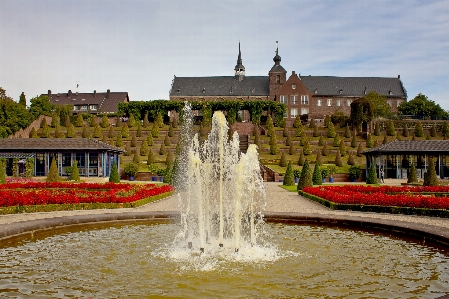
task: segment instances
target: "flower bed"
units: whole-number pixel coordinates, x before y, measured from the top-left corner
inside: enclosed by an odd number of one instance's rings
[[[421,186],[417,187],[409,186],[404,187],[386,186],[377,187],[360,185],[352,186],[333,186],[305,187],[299,194],[333,209],[353,210],[377,212],[396,213],[423,215],[445,217],[449,217],[449,187],[445,186]]]
[[[25,183],[9,183],[0,185],[0,214],[27,212],[62,210],[89,209],[103,208],[136,207],[142,205],[154,200],[168,196],[174,190],[172,186],[166,185],[160,186],[152,184],[122,184],[106,183],[102,184],[94,183],[78,183],[58,182],[54,183],[36,182],[27,182]]]

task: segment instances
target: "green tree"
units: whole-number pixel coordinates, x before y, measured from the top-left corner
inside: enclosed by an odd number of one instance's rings
[[[67,131],[67,138],[71,138],[75,137],[75,130],[74,125],[70,123],[68,128]]]
[[[357,126],[357,127],[360,132],[361,126],[362,128],[363,123],[370,123],[372,119],[374,116],[373,107],[370,101],[365,98],[361,98],[356,100],[351,103],[351,107],[350,118],[353,125]]]
[[[69,179],[72,181],[76,181],[79,182],[80,180],[79,170],[77,165],[77,161],[76,160],[72,163],[74,164],[71,166]]]
[[[339,146],[339,150],[341,154],[341,156],[344,156],[342,157],[346,156],[347,152],[346,146],[343,139],[342,141],[341,139]]]
[[[268,114],[266,124],[268,131],[268,135],[271,136],[271,132],[272,134],[274,131],[274,126],[273,121],[270,114]]]
[[[381,133],[380,124],[379,122],[376,122],[374,131],[374,135],[376,136],[380,136]]]
[[[433,101],[429,100],[428,97],[420,93],[413,99],[407,102],[402,102],[397,109],[398,110],[398,114],[403,115],[413,115],[428,119],[434,118],[443,119],[449,117],[448,112],[442,109],[439,104],[437,104]]]
[[[93,136],[95,138],[101,138],[102,136],[102,131],[100,125],[97,124],[94,129]]]
[[[59,115],[58,115],[55,113],[52,114],[51,127],[53,127],[54,128],[59,125],[60,121],[59,120]]]
[[[146,139],[147,141],[148,146],[153,146],[153,137],[151,133],[152,132],[149,132]]]
[[[148,114],[145,114],[143,122],[143,126],[144,128],[148,128],[149,125]]]
[[[125,146],[125,150],[124,155],[126,156],[130,156],[131,154],[131,147],[129,142],[127,142]]]
[[[357,139],[355,134],[353,132],[351,142],[351,146],[352,148],[356,148],[357,146]]]
[[[60,181],[60,177],[58,173],[58,167],[57,169],[56,159],[53,158],[51,163],[50,167],[46,180],[46,182],[56,182]]]
[[[270,135],[270,154],[272,155],[276,155],[278,152],[277,140],[275,132]]]
[[[424,136],[424,132],[421,122],[420,123],[419,121],[415,123],[415,127],[414,134],[416,137],[422,137]]]
[[[2,131],[0,138],[5,138],[14,133],[29,126],[29,125],[34,119],[33,115],[28,112],[24,106],[16,102],[10,97],[6,95],[6,91],[0,87],[0,131]]]
[[[324,139],[322,135],[321,134],[318,142],[318,146],[323,146],[324,144]]]
[[[373,142],[372,135],[370,134],[368,134],[366,142],[366,147],[368,148],[372,148],[373,146]]]
[[[115,144],[118,148],[119,147],[123,146],[123,139],[121,134],[118,134],[116,140]]]
[[[127,122],[128,127],[131,128],[135,126],[136,125],[136,121],[133,114],[130,114],[130,115]]]
[[[43,129],[42,127],[41,138],[50,138],[50,129],[48,125],[47,125],[45,121],[44,125]]]
[[[371,163],[368,173],[368,175],[366,179],[366,183],[369,184],[377,184],[377,177],[376,173],[375,164],[373,163]]]
[[[346,125],[344,136],[346,138],[350,138],[351,136],[351,132],[348,125]]]
[[[322,155],[321,151],[318,150],[317,152],[316,159],[316,163],[318,163],[320,165],[324,164],[323,163],[322,159]]]
[[[93,115],[90,120],[90,127],[94,127],[97,126],[96,116]]]
[[[363,154],[362,153],[363,149],[362,144],[360,141],[358,147],[357,151],[357,155],[358,157],[362,157]]]
[[[447,121],[446,121],[443,123],[442,132],[443,137],[449,137],[449,122]]]
[[[36,131],[34,127],[33,127],[30,132],[29,134],[29,138],[38,138],[37,132]]]
[[[294,180],[294,176],[292,168],[290,161],[289,160],[286,171],[284,176],[283,185],[288,186],[293,186],[295,185]]]
[[[303,151],[305,155],[311,155],[312,153],[312,148],[308,140],[306,139],[305,143],[303,147]]]
[[[282,167],[286,167],[287,165],[287,161],[286,154],[283,152],[282,151],[281,158],[279,164]]]
[[[129,129],[127,123],[124,123],[121,129],[120,135],[124,138],[130,137],[129,136],[130,134]]]
[[[341,139],[338,133],[336,133],[333,140],[333,145],[334,147],[338,147],[340,145]]]
[[[151,133],[152,137],[156,137],[155,138],[159,137],[159,128],[157,124],[155,123],[154,122],[152,128]]]
[[[389,136],[395,136],[396,134],[396,132],[394,124],[392,120],[389,120],[387,126],[386,130],[386,134]]]
[[[412,163],[409,174],[408,173],[407,183],[417,183],[418,181],[416,170],[414,163]]]
[[[292,142],[291,139],[290,135],[289,133],[286,137],[285,145],[288,146],[290,146]]]
[[[140,161],[140,150],[141,149],[137,148],[133,156],[133,162],[139,165]]]
[[[298,128],[302,126],[300,117],[298,114],[295,119],[293,125],[294,128]]]
[[[388,104],[386,100],[386,97],[379,94],[377,92],[371,91],[365,96],[363,97],[371,103],[373,111],[373,116],[377,118],[378,117],[388,117],[392,114],[391,112],[391,108]]]
[[[5,184],[6,182],[6,160],[4,158],[0,158],[0,184]]]
[[[335,128],[332,122],[330,122],[328,126],[327,135],[328,138],[334,138],[336,133],[335,130]]]
[[[143,156],[147,156],[149,150],[148,145],[146,141],[146,139],[143,139],[141,144],[140,151],[140,155]]]
[[[55,129],[55,133],[54,134],[55,138],[61,138],[62,135],[60,131],[60,127],[59,124],[58,124]]]
[[[329,151],[327,143],[326,142],[323,146],[323,147],[321,152],[323,156],[327,156],[329,155]]]
[[[353,152],[350,152],[348,157],[347,164],[350,165],[355,165],[354,157],[352,153]]]
[[[408,127],[406,123],[404,123],[403,130],[403,134],[401,134],[405,137],[409,137],[409,131]]]
[[[83,128],[82,134],[82,138],[89,138],[90,136],[90,131],[89,133],[88,128],[89,127],[85,126]]]
[[[312,181],[313,185],[322,185],[322,177],[320,167],[320,163],[319,165],[318,160],[315,164],[313,173],[312,177]]]
[[[170,139],[168,135],[166,135],[164,141],[165,146],[170,146],[171,144]]]
[[[20,96],[19,103],[21,105],[26,108],[26,97],[23,91]]]
[[[331,123],[331,119],[330,115],[326,115],[324,121],[324,127],[328,128],[329,124]]]
[[[165,155],[166,153],[166,148],[164,143],[162,143],[160,147],[159,154],[160,155]]]
[[[312,186],[313,185],[312,176],[312,172],[310,168],[309,164],[307,160],[305,160],[304,165],[302,169],[300,178],[297,186],[297,190],[299,191],[308,186]]]
[[[77,116],[75,123],[75,126],[78,127],[83,127],[84,125],[84,121],[81,113],[80,112]]]
[[[319,135],[318,127],[316,125],[313,131],[313,137],[318,137]]]
[[[173,127],[171,126],[169,126],[168,135],[169,137],[173,137],[174,135]]]
[[[103,115],[101,120],[100,125],[103,128],[108,128],[106,127],[110,126],[108,118],[106,115]]]
[[[160,113],[158,113],[156,117],[155,122],[159,128],[162,128],[164,126],[162,114]]]
[[[305,162],[305,158],[303,149],[301,149],[300,155],[298,160],[298,164],[299,166],[303,166]]]
[[[316,126],[316,124],[314,118],[313,118],[310,120],[309,127],[310,128],[314,129]]]
[[[433,124],[430,131],[430,135],[431,137],[435,137],[437,136],[437,132],[435,123],[433,123]]]
[[[150,165],[154,163],[155,161],[153,153],[151,149],[148,152],[147,161],[147,165]]]
[[[336,158],[335,161],[335,165],[339,167],[341,167],[343,164],[341,155],[340,150],[337,150]]]
[[[424,175],[424,180],[423,185],[426,186],[438,186],[439,184],[438,179],[436,174],[435,165],[435,159],[431,157],[429,165]]]
[[[115,161],[114,161],[112,165],[111,171],[110,173],[109,182],[116,183],[120,183],[120,177],[118,171],[117,165]]]
[[[39,96],[35,97],[30,100],[30,106],[29,111],[34,117],[34,119],[36,119],[41,115],[51,115],[52,111],[56,108],[56,106],[50,102],[49,97],[45,95],[43,96]]]
[[[135,147],[137,146],[137,142],[136,135],[134,134],[132,134],[131,143],[131,147]]]
[[[294,155],[295,151],[294,143],[292,142],[290,142],[289,149],[289,155]]]

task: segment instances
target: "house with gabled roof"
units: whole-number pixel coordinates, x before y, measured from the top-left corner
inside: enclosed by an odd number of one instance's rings
[[[128,92],[111,92],[109,88],[106,92],[98,92],[95,90],[91,93],[80,93],[76,92],[74,93],[70,90],[66,93],[60,93],[54,94],[49,89],[47,94],[42,94],[42,96],[47,95],[51,103],[57,105],[73,105],[74,109],[73,114],[82,113],[90,113],[94,114],[103,113],[118,113],[118,103],[128,103],[129,99]]]
[[[287,122],[292,122],[298,115],[318,119],[340,110],[348,116],[350,112],[350,104],[355,100],[373,91],[386,97],[387,102],[391,107],[393,112],[403,102],[407,100],[407,94],[399,75],[395,78],[379,77],[344,77],[322,76],[301,76],[293,71],[287,79],[287,72],[282,66],[278,47],[274,59],[274,64],[266,76],[246,76],[239,42],[239,50],[237,63],[234,69],[234,76],[184,77],[174,77],[169,95],[170,100],[179,101],[203,101],[238,100],[260,100],[277,101],[287,106],[286,118]]]

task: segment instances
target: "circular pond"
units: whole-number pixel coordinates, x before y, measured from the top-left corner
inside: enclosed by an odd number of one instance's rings
[[[163,221],[146,221],[131,223],[108,223],[68,227],[56,230],[39,232],[27,239],[11,240],[0,248],[0,297],[5,298],[144,298],[310,298],[436,298],[445,294],[449,287],[449,252],[385,234],[334,227],[266,223],[265,231],[269,237],[269,243],[249,248],[243,247],[237,252],[224,248],[202,254],[188,250],[187,246],[175,247],[173,241],[180,229],[179,225]]]

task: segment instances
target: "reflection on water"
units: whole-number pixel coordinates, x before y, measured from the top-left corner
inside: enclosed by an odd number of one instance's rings
[[[449,290],[449,256],[437,249],[391,237],[367,232],[335,228],[278,224],[266,224],[265,229],[270,236],[270,243],[263,247],[242,249],[239,254],[225,249],[200,254],[173,247],[172,241],[180,228],[177,224],[140,223],[132,225],[128,224],[76,227],[60,231],[55,235],[34,235],[33,240],[25,240],[0,248],[0,297],[9,298],[89,298],[140,298],[144,297],[211,298],[376,298],[437,298]]]

